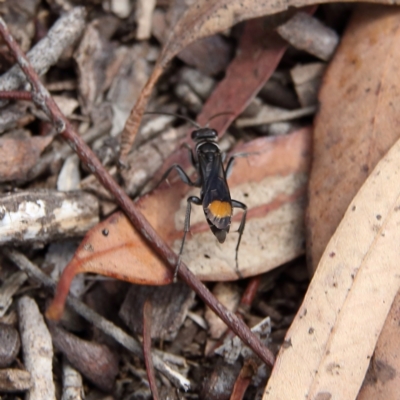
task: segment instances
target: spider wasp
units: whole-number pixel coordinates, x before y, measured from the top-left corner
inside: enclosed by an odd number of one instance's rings
[[[192,181],[183,169],[179,164],[174,164],[165,172],[160,181],[160,183],[167,178],[171,171],[176,170],[181,180],[189,186],[201,188],[199,197],[190,195],[187,199],[187,205],[184,226],[184,234],[179,252],[177,265],[175,271],[174,278],[176,278],[179,268],[187,233],[190,231],[190,220],[192,204],[202,206],[208,224],[212,232],[220,243],[224,242],[229,231],[233,212],[233,208],[238,208],[243,210],[241,221],[237,231],[239,234],[235,252],[235,257],[236,269],[239,274],[238,263],[238,251],[245,226],[247,211],[247,206],[242,202],[232,199],[230,195],[230,191],[227,182],[227,178],[232,170],[234,159],[239,156],[243,156],[243,154],[237,154],[232,156],[224,168],[224,154],[222,153],[218,144],[218,134],[216,130],[207,127],[203,128],[192,121],[188,120],[193,123],[198,128],[192,132],[191,137],[196,144],[194,153],[188,144],[184,145],[189,151],[190,160],[198,175],[196,180]]]

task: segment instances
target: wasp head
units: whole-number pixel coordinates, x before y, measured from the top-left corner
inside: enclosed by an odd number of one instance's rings
[[[191,137],[195,142],[206,140],[209,141],[216,141],[218,138],[218,134],[216,130],[209,128],[201,128],[192,132]]]

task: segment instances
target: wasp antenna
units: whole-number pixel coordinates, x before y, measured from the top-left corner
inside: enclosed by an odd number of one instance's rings
[[[194,126],[199,129],[202,127],[193,120],[189,118],[179,114],[164,112],[157,112],[147,111],[143,114],[163,115],[174,116],[178,118],[180,118],[190,123]]]
[[[232,115],[236,114],[233,112],[229,112],[229,111],[227,112],[221,112],[216,114],[209,118],[206,124],[206,127],[208,127],[209,123],[214,119],[220,116],[225,115]]]

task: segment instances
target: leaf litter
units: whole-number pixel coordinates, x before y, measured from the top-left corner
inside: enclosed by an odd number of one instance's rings
[[[212,4],[200,1],[196,4],[204,13],[199,15],[193,6],[174,25],[174,33],[169,37],[158,61],[157,56],[158,50],[154,43],[139,45],[134,40],[138,32],[131,32],[130,17],[125,20],[120,16],[139,11],[131,7],[123,12],[112,3],[110,12],[105,8],[89,16],[85,31],[91,38],[87,51],[71,47],[64,52],[63,59],[45,75],[46,83],[60,94],[60,104],[71,104],[69,114],[77,129],[85,136],[89,127],[105,131],[99,126],[105,116],[111,116],[113,138],[117,137],[122,125],[121,121],[129,114],[129,102],[139,97],[139,106],[148,102],[151,92],[150,109],[171,110],[191,116],[198,114],[198,120],[205,124],[216,110],[234,112],[213,120],[211,125],[217,127],[222,134],[233,120],[243,111],[242,118],[258,118],[267,107],[281,107],[292,113],[300,104],[304,107],[315,107],[315,94],[319,85],[323,64],[312,68],[316,60],[303,51],[299,53],[284,53],[287,44],[269,31],[267,25],[275,27],[290,19],[294,12],[249,22],[245,26],[237,47],[239,51],[227,69],[226,77],[218,83],[219,77],[203,75],[214,73],[203,68],[199,62],[190,62],[197,59],[205,65],[204,48],[212,49],[217,47],[192,46],[182,55],[181,60],[200,69],[198,75],[208,86],[217,88],[210,97],[202,92],[201,85],[191,84],[180,65],[173,61],[171,67],[165,68],[174,55],[179,52],[190,42],[207,34],[214,34],[209,42],[214,44],[224,42],[235,48],[233,38],[240,37],[236,27],[222,36],[215,34],[239,21],[252,17],[259,17],[272,10],[277,11],[286,6],[272,3],[232,2],[216,1]],[[246,158],[238,158],[230,180],[233,195],[250,204],[249,221],[246,231],[248,251],[243,247],[243,275],[248,276],[262,273],[296,257],[304,252],[303,215],[305,204],[305,191],[311,154],[310,145],[310,119],[289,121],[286,116],[284,121],[267,119],[260,126],[232,127],[221,143],[229,150],[237,138],[246,138],[249,143],[236,145],[234,151],[246,151],[250,153]],[[74,270],[69,279],[77,272],[103,270],[109,275],[131,281],[142,279],[169,283],[171,278],[169,271],[135,231],[122,214],[114,214],[108,220],[104,218],[116,207],[112,199],[96,188],[95,192],[100,201],[100,208],[103,222],[88,234],[67,270]],[[282,342],[287,328],[297,309],[307,282],[303,263],[301,259],[285,267],[265,275],[258,289],[259,293],[241,314],[251,327],[270,314],[272,331],[267,339],[268,345],[276,350]],[[165,358],[177,362],[175,371],[156,360],[154,364],[157,371],[162,371],[173,383],[179,381],[184,388],[188,387],[184,377],[187,373],[207,376],[206,365],[216,367],[216,356],[197,365],[192,361],[202,360],[208,334],[202,321],[203,307],[196,299],[192,305],[188,303],[173,315],[180,321],[173,326],[171,333],[175,340],[164,342]],[[171,187],[164,186],[140,199],[137,204],[169,244],[178,247],[182,233],[182,214],[189,188],[172,180]],[[191,267],[202,266],[197,273],[207,280],[228,280],[237,278],[228,262],[228,268],[217,267],[220,257],[231,257],[232,251],[228,242],[219,250],[214,242],[207,242],[212,236],[199,208],[193,217],[192,235],[189,239],[185,254]],[[262,395],[268,370],[259,371],[250,360],[245,361],[241,358],[236,369],[230,369],[225,365],[214,372],[230,378],[231,386],[222,385],[222,394],[229,398],[231,391],[234,398],[251,398]],[[112,390],[117,398],[123,398],[129,393],[137,398],[149,395],[148,387],[142,384],[146,378],[142,364],[125,352],[122,357],[121,369],[116,379],[110,374],[109,389],[116,383]],[[92,289],[93,281],[86,278],[88,285],[86,301],[99,311],[107,311],[107,317],[113,321],[128,291],[124,283],[115,281],[108,282],[97,281]],[[59,151],[59,140],[53,140],[45,151],[45,163],[40,158],[34,173],[27,173],[23,185],[33,188],[39,187],[49,189],[56,184],[58,171],[67,152],[56,153],[62,158],[50,160],[48,156]],[[91,132],[87,136],[102,161],[118,180],[118,171],[115,165],[118,153],[117,140],[111,141],[107,131],[96,136]],[[39,132],[49,132],[49,126],[45,116],[33,108],[29,109],[30,115],[25,116],[11,104],[4,107],[14,116],[4,126],[3,130],[9,130],[18,125],[30,130],[37,126],[29,125],[35,117],[39,118]],[[366,334],[358,348],[344,359],[346,365],[362,364],[363,369],[346,389],[348,393],[355,393],[369,365],[365,360],[360,364],[358,357],[367,349],[371,354],[375,343]],[[369,369],[374,368],[379,380],[389,375],[388,381],[392,381],[393,369],[390,359],[376,356]],[[171,145],[151,167],[155,170],[171,161],[167,154],[175,151],[175,156],[184,163],[183,152]],[[64,349],[65,353],[90,381],[90,363],[86,363],[85,358],[77,360],[72,357],[72,350]],[[153,388],[155,383],[160,388],[161,398],[174,395],[157,373],[149,375]],[[320,396],[327,396],[329,379],[321,374],[312,390]],[[207,392],[207,398],[214,398],[215,392],[192,381],[191,396]],[[282,88],[291,95],[274,100],[272,86],[264,83],[272,76],[271,82],[280,83],[273,88]],[[47,248],[32,242],[30,246],[29,256],[38,261]],[[144,180],[137,179],[131,185],[131,191],[137,194],[141,192],[151,174],[146,172]],[[342,325],[338,325],[338,331],[347,332],[354,320],[354,313],[344,314]],[[129,71],[128,55],[136,48],[143,65],[137,65]],[[73,330],[82,329],[82,324],[67,312],[63,322]],[[156,61],[156,65],[149,85],[138,95],[137,87],[143,86],[149,66]],[[78,80],[65,60],[73,54],[79,61]],[[137,243],[136,251],[118,256],[114,248],[130,248],[132,238],[128,235],[134,235],[133,243]],[[352,308],[359,298],[357,285],[343,308]],[[390,307],[390,303],[376,307],[381,325]],[[44,13],[38,19],[38,26],[44,28],[44,36],[49,23],[48,14]],[[179,122],[175,120],[169,128],[178,143],[184,140],[177,134]],[[355,281],[359,286],[369,284],[360,268]],[[256,38],[274,38],[276,47],[265,47],[265,43]],[[16,317],[11,308],[1,321],[13,321]],[[140,144],[147,145],[148,139],[143,135],[136,144],[139,155],[141,150]],[[140,332],[140,326],[133,328],[141,317],[137,315],[128,330]],[[273,132],[280,132],[283,136],[268,138],[255,138]],[[332,342],[332,349],[342,346],[339,334]],[[302,66],[310,68],[301,77],[293,78]],[[372,225],[373,229],[386,222],[383,212],[379,221]],[[233,282],[235,291],[242,291],[244,283]],[[184,319],[188,308],[192,306],[193,319]],[[190,368],[181,364],[182,354],[190,361]],[[83,167],[81,172],[86,180],[91,177],[88,170]],[[328,356],[323,360],[332,372],[332,361]],[[127,165],[134,171],[136,167],[133,156]],[[187,29],[187,24],[195,17],[194,30]],[[146,331],[146,353],[150,351],[149,335]],[[299,96],[298,101],[292,89],[290,75]],[[51,6],[46,12],[54,16],[58,11]],[[152,86],[158,79],[162,71],[163,76],[154,91]],[[139,24],[148,24],[150,19],[148,14]],[[72,29],[79,33],[82,26],[79,22]],[[92,381],[92,385],[101,387],[101,379]],[[393,295],[394,280],[386,293]],[[61,280],[64,284],[64,296],[68,290],[69,283]],[[73,10],[80,22],[83,14],[81,8],[78,14]],[[156,270],[146,269],[149,262],[154,264]],[[322,25],[317,20],[311,19],[310,25]],[[145,323],[155,325],[148,314]],[[80,108],[76,108],[76,101],[72,98],[77,94]],[[165,5],[157,6],[158,11],[165,12]],[[161,145],[154,141],[153,148],[157,151]],[[274,369],[271,381],[272,386],[277,373]],[[254,242],[262,245],[259,250],[254,249]],[[126,183],[129,172],[122,172]],[[347,171],[341,171],[342,180],[347,175]],[[312,48],[305,47],[305,51],[313,54]],[[79,38],[75,46],[85,44]],[[330,108],[331,113],[338,105],[339,101]],[[9,265],[10,271],[15,272],[16,266]],[[325,385],[323,391],[318,391],[318,385]],[[11,186],[6,182],[3,189],[8,190]],[[261,255],[259,265],[253,260]],[[1,281],[7,277],[6,272],[2,272]],[[156,294],[158,290],[151,288],[149,293]],[[275,214],[274,220],[263,220]],[[211,264],[205,269],[204,259]],[[344,391],[339,384],[335,391]],[[35,7],[39,10],[41,6],[38,1]],[[59,182],[56,187],[67,187]],[[236,235],[232,231],[230,236],[233,240]],[[180,67],[183,74],[175,73]],[[127,142],[126,136],[122,141],[124,146]],[[301,43],[301,32],[294,35],[299,37]],[[68,32],[73,37],[81,35]],[[152,308],[157,310],[157,304],[152,304]],[[11,257],[18,265],[18,258]],[[175,304],[173,298],[167,303]],[[142,170],[147,168],[143,161]],[[288,236],[282,234],[285,228]],[[203,102],[209,97],[204,108]],[[211,253],[214,249],[218,250],[216,254]],[[2,53],[7,61],[7,53]],[[71,88],[78,93],[70,93]],[[259,97],[255,97],[262,87]],[[163,314],[162,307],[157,312]],[[305,336],[314,334],[312,330]],[[328,86],[325,80],[323,89]],[[90,48],[98,50],[91,53]],[[315,290],[312,283],[310,291]],[[102,333],[96,328],[97,335]],[[293,335],[291,344],[296,340]],[[169,8],[173,14],[173,5]],[[378,280],[374,287],[379,287]],[[329,55],[321,58],[329,59]]]

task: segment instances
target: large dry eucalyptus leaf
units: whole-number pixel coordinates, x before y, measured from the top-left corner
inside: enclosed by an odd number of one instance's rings
[[[400,140],[378,164],[350,204],[343,219],[325,250],[305,298],[292,325],[287,334],[264,394],[263,400],[282,399],[338,399],[355,399],[359,391],[370,362],[376,343],[399,287],[400,281],[398,262],[400,235]]]
[[[327,243],[347,209],[345,216],[325,251],[305,300],[288,335],[263,399],[329,399],[354,399],[364,378],[378,337],[398,287],[396,267],[398,192],[396,150],[398,143],[379,164],[353,201],[354,195],[382,156],[398,138],[398,111],[396,107],[399,90],[396,68],[400,54],[397,49],[399,11],[394,7],[365,6],[357,11],[327,72],[320,95],[321,109],[316,121],[314,140],[314,160],[310,184],[309,233],[313,268],[315,268]],[[397,364],[392,357],[396,344],[392,321],[397,318],[398,308],[394,305],[387,320],[365,381],[361,399],[388,399],[393,391],[393,380],[397,373]],[[379,382],[371,389],[371,377]],[[288,382],[284,376],[295,377]],[[303,365],[295,370],[295,365]]]
[[[400,120],[399,116],[400,84],[397,71],[400,58],[398,43],[400,39],[400,11],[394,7],[374,6],[365,6],[358,9],[352,19],[336,55],[327,72],[320,95],[321,111],[316,119],[314,137],[314,160],[310,181],[308,221],[308,251],[311,269],[314,270],[329,239],[335,230],[349,203],[371,170],[399,136]],[[391,399],[399,386],[400,366],[397,360],[399,356],[397,334],[392,322],[398,320],[398,307],[394,304],[388,317],[379,340],[359,398]]]
[[[327,244],[343,216],[348,205],[376,164],[400,136],[400,78],[398,71],[400,60],[400,9],[392,7],[378,6],[363,6],[356,11],[344,35],[341,43],[325,74],[319,97],[321,107],[315,121],[315,128],[313,138],[313,161],[310,179],[307,230],[308,234],[307,247],[311,270],[315,269]]]

